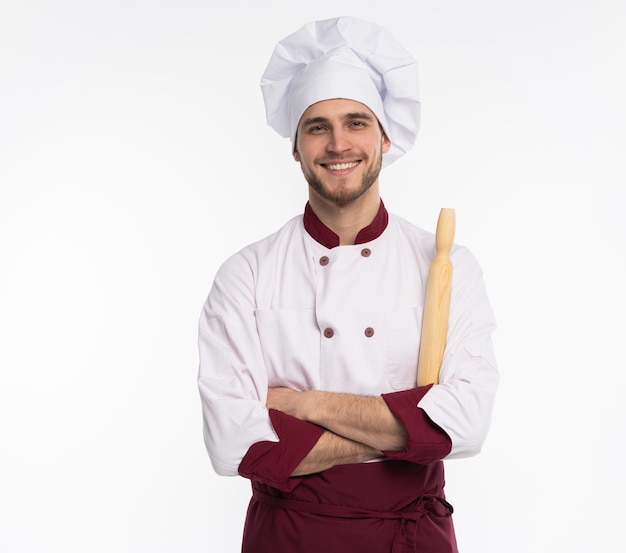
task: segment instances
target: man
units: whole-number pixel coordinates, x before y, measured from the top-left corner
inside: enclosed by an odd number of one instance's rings
[[[199,385],[203,409],[205,442],[214,467],[219,474],[244,476],[252,481],[253,496],[247,514],[242,547],[243,553],[382,552],[456,552],[451,506],[444,497],[443,459],[471,456],[479,452],[487,431],[498,378],[489,335],[495,326],[478,265],[466,248],[453,247],[454,278],[446,349],[438,385],[416,387],[416,372],[425,283],[434,251],[434,236],[387,212],[379,195],[379,170],[411,148],[420,122],[415,61],[383,28],[351,17],[311,23],[278,44],[262,80],[269,125],[292,140],[293,153],[309,186],[309,199],[303,215],[292,219],[276,233],[239,251],[221,266],[201,316]]]

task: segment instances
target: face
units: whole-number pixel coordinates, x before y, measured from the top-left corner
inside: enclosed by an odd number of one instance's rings
[[[340,206],[346,205],[363,196],[377,182],[382,163],[382,155],[389,150],[391,143],[382,131],[377,118],[369,108],[363,104],[352,100],[340,99],[333,99],[316,103],[309,107],[302,116],[298,126],[294,159],[300,163],[304,175],[313,193],[328,201]]]

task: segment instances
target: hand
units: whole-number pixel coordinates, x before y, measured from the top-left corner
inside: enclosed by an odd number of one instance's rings
[[[266,404],[267,408],[279,410],[285,413],[298,418],[303,418],[302,410],[304,397],[307,392],[299,392],[286,387],[277,387],[275,388],[269,388]]]

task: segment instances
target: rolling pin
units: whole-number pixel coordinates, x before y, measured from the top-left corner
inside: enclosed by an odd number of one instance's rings
[[[450,252],[454,241],[455,227],[455,210],[448,208],[441,208],[436,229],[436,253],[429,270],[425,295],[417,373],[417,385],[422,386],[438,383],[440,370],[446,343],[452,283],[453,268],[450,259]]]

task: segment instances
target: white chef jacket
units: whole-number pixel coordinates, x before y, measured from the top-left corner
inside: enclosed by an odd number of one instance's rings
[[[265,405],[268,387],[286,386],[300,391],[313,389],[369,395],[387,394],[416,387],[416,374],[426,280],[435,249],[433,235],[390,213],[387,226],[380,236],[364,244],[328,248],[313,239],[304,227],[302,215],[293,218],[276,233],[237,252],[220,267],[201,315],[199,327],[200,368],[198,381],[203,410],[205,443],[216,473],[235,476],[242,460],[253,443],[279,441]],[[450,439],[452,446],[447,458],[469,457],[480,450],[488,429],[498,377],[490,335],[496,325],[484,288],[481,270],[469,250],[456,244],[452,249],[453,283],[447,343],[438,384],[429,389],[417,405]]]

